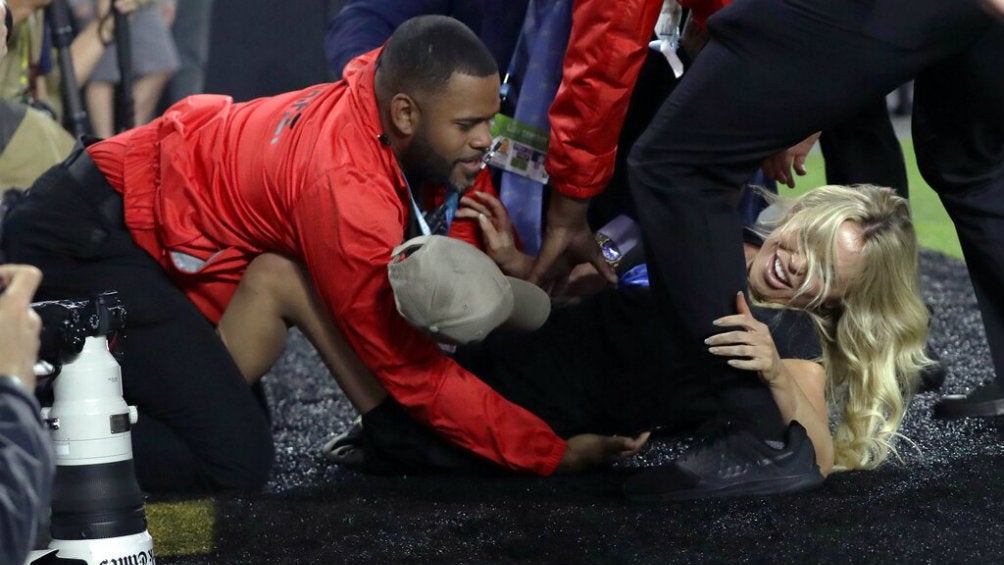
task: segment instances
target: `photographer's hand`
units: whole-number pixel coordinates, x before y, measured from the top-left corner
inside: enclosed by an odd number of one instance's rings
[[[36,361],[40,343],[39,338],[41,320],[31,307],[32,298],[41,280],[42,274],[37,268],[25,265],[0,265],[0,282],[4,287],[0,295],[0,374],[12,376],[20,379],[27,389],[33,391],[35,386],[35,377],[33,367]]]

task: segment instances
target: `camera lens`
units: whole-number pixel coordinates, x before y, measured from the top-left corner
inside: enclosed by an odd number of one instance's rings
[[[66,540],[112,538],[144,532],[147,527],[142,494],[136,481],[132,458],[112,463],[89,465],[58,465],[52,496],[51,532],[53,538]]]

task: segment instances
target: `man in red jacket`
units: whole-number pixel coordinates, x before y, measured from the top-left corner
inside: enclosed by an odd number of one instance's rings
[[[386,271],[393,247],[424,230],[416,201],[425,185],[445,183],[459,190],[473,185],[491,141],[488,125],[498,109],[498,71],[490,54],[468,28],[446,17],[422,17],[401,25],[381,52],[368,53],[349,65],[343,81],[238,104],[223,96],[195,96],[179,102],[153,123],[88,146],[45,174],[7,216],[3,228],[3,248],[9,259],[38,265],[46,275],[38,298],[80,298],[104,290],[118,290],[129,312],[127,351],[122,363],[125,398],[140,409],[140,419],[133,432],[136,466],[141,485],[149,491],[257,487],[266,481],[273,456],[268,422],[246,384],[271,364],[232,356],[224,344],[239,352],[239,337],[226,331],[226,311],[250,262],[265,252],[279,253],[305,264],[321,305],[365,364],[406,412],[456,445],[512,470],[546,475],[578,461],[602,459],[625,450],[623,439],[596,437],[587,442],[564,442],[540,419],[501,397],[438,350],[435,344],[398,315]],[[263,320],[263,331],[292,320]]]

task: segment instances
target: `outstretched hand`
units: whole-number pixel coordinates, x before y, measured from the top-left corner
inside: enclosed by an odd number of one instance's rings
[[[581,472],[601,465],[618,458],[628,457],[638,453],[648,440],[651,432],[644,432],[636,437],[608,436],[593,434],[582,434],[574,436],[568,439],[565,453],[556,471],[562,473]]]
[[[532,269],[528,280],[545,288],[553,286],[555,282],[565,279],[574,265],[585,262],[593,264],[599,273],[612,283],[616,283],[617,279],[615,272],[604,259],[592,231],[588,225],[586,214],[588,203],[588,199],[577,199],[552,191],[547,218],[547,227],[541,249]]]
[[[726,361],[730,366],[747,371],[756,371],[764,382],[769,385],[776,383],[785,370],[768,326],[754,317],[741,291],[736,297],[737,314],[723,317],[712,322],[717,326],[739,328],[711,336],[705,342],[709,347],[709,352],[714,355],[731,358]]]
[[[780,183],[784,184],[790,188],[796,188],[795,175],[802,176],[806,175],[805,161],[807,156],[821,135],[819,131],[792,147],[765,158],[762,163],[762,168],[765,176]]]

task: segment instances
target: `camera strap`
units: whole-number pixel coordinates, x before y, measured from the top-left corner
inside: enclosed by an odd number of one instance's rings
[[[63,164],[70,176],[78,185],[80,195],[97,211],[108,228],[124,227],[124,211],[122,197],[109,183],[107,179],[93,161],[85,148],[99,139],[88,136],[83,136],[78,140],[74,149]]]

